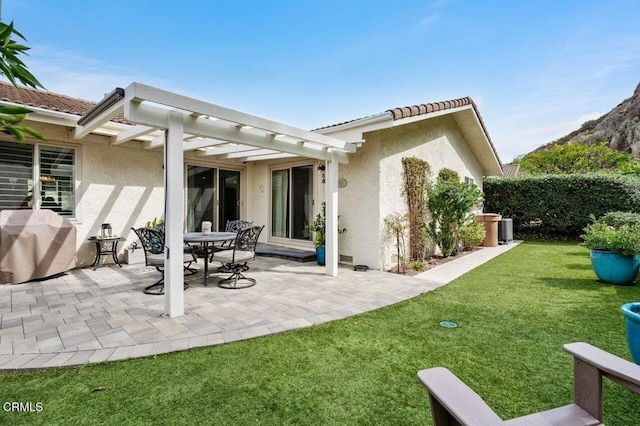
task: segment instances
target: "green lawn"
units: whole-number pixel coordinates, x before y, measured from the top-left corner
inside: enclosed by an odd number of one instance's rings
[[[572,399],[572,359],[561,350],[564,342],[585,341],[628,359],[624,323],[619,308],[623,303],[640,300],[639,288],[599,285],[590,267],[587,250],[573,244],[525,243],[436,291],[391,307],[317,327],[215,347],[194,350],[145,359],[33,373],[0,375],[0,401],[43,402],[42,413],[8,413],[0,410],[0,424],[125,424],[225,424],[320,425],[335,424],[398,425],[431,423],[427,393],[415,378],[417,370],[433,366],[447,366],[484,398],[505,419],[570,403]],[[640,424],[640,397],[605,381],[605,421],[609,426]],[[456,321],[459,328],[445,329],[438,324],[444,320]],[[94,392],[99,385],[106,390]]]

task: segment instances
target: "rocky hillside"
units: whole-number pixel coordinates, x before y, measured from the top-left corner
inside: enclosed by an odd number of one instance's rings
[[[575,143],[591,144],[609,140],[610,147],[622,152],[631,152],[636,158],[640,158],[640,83],[636,88],[632,97],[625,100],[609,112],[597,119],[589,121],[583,124],[581,128],[553,142],[562,144]]]

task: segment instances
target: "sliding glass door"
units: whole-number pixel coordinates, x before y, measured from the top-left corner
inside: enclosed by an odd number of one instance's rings
[[[225,229],[227,221],[240,219],[240,171],[219,170],[219,225],[218,229],[222,231]]]
[[[313,219],[313,165],[307,165],[272,171],[271,224],[271,235],[274,237],[301,240],[311,240],[311,233],[305,228]]]
[[[186,214],[187,220],[187,230],[190,232],[201,232],[201,225],[203,221],[209,221],[215,224],[216,222],[214,213],[215,189],[215,173],[216,169],[198,166],[188,166],[187,171],[188,175],[187,180],[187,210]]]
[[[228,220],[240,219],[240,172],[200,166],[188,165],[187,170],[187,209],[186,213],[187,231],[192,232],[201,232],[201,225],[203,221],[210,221],[213,225],[213,229],[224,230]]]

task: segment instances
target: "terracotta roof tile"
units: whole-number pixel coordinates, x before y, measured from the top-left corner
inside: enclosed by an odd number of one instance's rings
[[[515,177],[520,176],[521,172],[519,164],[508,163],[510,164],[504,164],[503,167],[503,177]]]
[[[394,120],[416,116],[428,113],[440,111],[459,107],[469,105],[474,105],[473,101],[468,97],[463,98],[438,102],[408,106],[394,108],[386,111],[389,112],[393,115]]]
[[[83,115],[97,103],[46,91],[24,87],[15,87],[8,83],[0,82],[0,100],[19,104],[34,107],[77,115]]]

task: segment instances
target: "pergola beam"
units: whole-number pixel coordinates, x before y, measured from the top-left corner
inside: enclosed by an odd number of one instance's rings
[[[125,95],[131,102],[139,102],[148,101],[198,114],[214,117],[243,126],[248,126],[266,131],[285,135],[302,140],[307,140],[347,152],[355,152],[356,147],[351,143],[317,133],[311,132],[281,123],[252,115],[188,97],[179,95],[139,83],[133,83],[125,90]]]
[[[222,140],[218,140],[207,138],[204,139],[199,139],[188,141],[183,143],[183,149],[186,153],[186,151],[191,151],[212,146],[226,144],[227,142]]]
[[[140,125],[136,125],[123,131],[122,131],[113,138],[111,144],[114,145],[118,145],[123,143],[140,137],[150,133],[158,129],[157,128]]]
[[[278,140],[274,136],[268,135],[262,136],[244,131],[232,126],[222,126],[214,121],[203,117],[194,117],[190,115],[183,115],[184,131],[187,133],[218,140],[225,140],[232,143],[249,145],[258,148],[268,149],[327,161],[333,158],[342,163],[349,162],[346,153],[338,151],[333,153],[326,150],[314,149],[304,145],[290,143]],[[125,107],[125,115],[127,119],[136,122],[144,123],[151,126],[166,127],[167,115],[168,110],[154,106],[135,102],[126,102]]]

